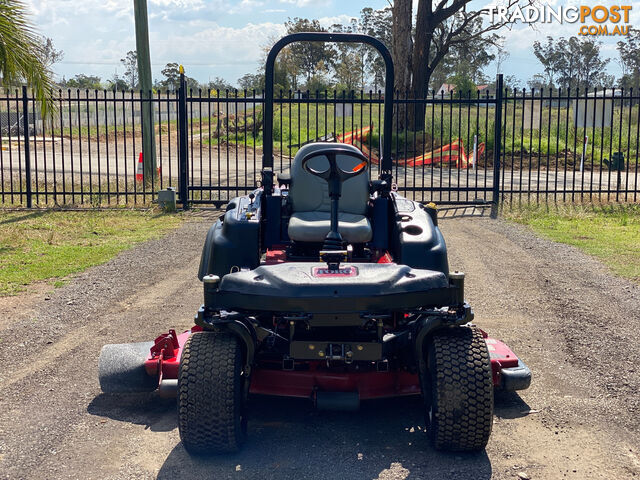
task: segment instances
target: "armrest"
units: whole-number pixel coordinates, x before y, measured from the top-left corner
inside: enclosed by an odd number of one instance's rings
[[[289,186],[291,183],[291,174],[290,169],[286,169],[286,170],[277,173],[277,176],[278,184],[281,185]]]
[[[381,193],[387,189],[388,187],[388,182],[385,180],[372,180],[370,183],[370,189],[369,187],[370,194],[372,194],[377,193],[375,192]]]

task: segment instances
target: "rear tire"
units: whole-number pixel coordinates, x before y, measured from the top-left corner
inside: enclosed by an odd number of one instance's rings
[[[423,385],[431,390],[425,393],[426,413],[429,437],[437,450],[461,451],[475,451],[485,448],[490,437],[493,420],[493,389],[492,372],[488,350],[479,328],[466,326],[448,329],[434,335],[428,349],[427,357],[428,369],[423,380]]]
[[[180,437],[186,450],[194,454],[208,454],[237,452],[246,439],[246,417],[245,378],[243,374],[243,352],[239,342],[234,335],[209,332],[199,332],[191,335],[184,346],[181,358],[178,377],[178,409]]]

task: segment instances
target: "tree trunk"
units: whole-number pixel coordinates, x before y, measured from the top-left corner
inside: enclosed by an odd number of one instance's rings
[[[392,54],[395,70],[395,75],[394,88],[398,93],[398,95],[403,95],[410,90],[411,82],[412,31],[412,0],[395,0],[393,5],[392,14],[393,21],[392,44]],[[404,130],[405,126],[406,110],[406,104],[396,104],[394,113],[396,124],[399,130]],[[389,141],[392,139],[384,139],[384,141]]]
[[[429,57],[434,27],[432,23],[432,5],[431,0],[419,0],[416,23],[416,35],[412,61],[412,68],[413,74],[411,90],[415,98],[425,98],[428,94],[428,86],[432,70]],[[409,123],[408,128],[414,131],[422,131],[425,127],[425,103],[420,104],[416,103],[409,113]]]

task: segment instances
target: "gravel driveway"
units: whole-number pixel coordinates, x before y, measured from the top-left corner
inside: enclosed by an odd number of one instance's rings
[[[542,240],[518,226],[482,218],[450,215],[440,223],[448,241],[451,267],[467,272],[467,296],[475,310],[478,325],[505,341],[528,363],[534,374],[532,388],[519,394],[498,394],[494,430],[487,451],[470,455],[441,454],[430,449],[422,428],[419,398],[365,402],[358,413],[317,413],[303,400],[253,398],[248,445],[237,455],[199,459],[188,456],[179,442],[174,402],[148,396],[110,397],[100,393],[97,378],[97,357],[102,344],[148,340],[170,327],[187,329],[202,298],[196,274],[202,242],[213,216],[195,214],[176,232],[123,253],[109,263],[79,274],[63,288],[0,300],[0,478],[60,479],[181,478],[437,479],[543,479],[628,478],[640,476],[640,332],[640,287],[610,275],[604,266],[572,248]]]

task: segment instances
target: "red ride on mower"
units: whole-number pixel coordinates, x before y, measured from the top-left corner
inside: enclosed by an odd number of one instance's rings
[[[494,389],[521,390],[530,386],[531,372],[506,345],[473,326],[473,310],[464,300],[464,273],[449,271],[445,241],[439,229],[436,208],[403,198],[392,189],[391,130],[392,123],[393,65],[388,50],[375,38],[352,34],[300,33],[284,37],[273,48],[267,58],[262,186],[250,194],[231,200],[224,215],[210,229],[204,245],[199,274],[204,288],[204,302],[191,329],[178,335],[173,329],[148,343],[105,345],[99,359],[100,384],[104,392],[158,391],[163,396],[177,396],[180,434],[185,448],[192,453],[230,452],[241,448],[247,434],[246,401],[249,393],[310,398],[319,409],[356,410],[362,400],[405,395],[422,395],[428,434],[437,449],[464,451],[484,449],[491,433]],[[380,179],[370,180],[368,159],[354,146],[337,143],[312,143],[300,148],[289,171],[273,175],[273,78],[275,57],[284,46],[297,41],[352,42],[369,44],[379,50],[386,64],[383,150]]]

